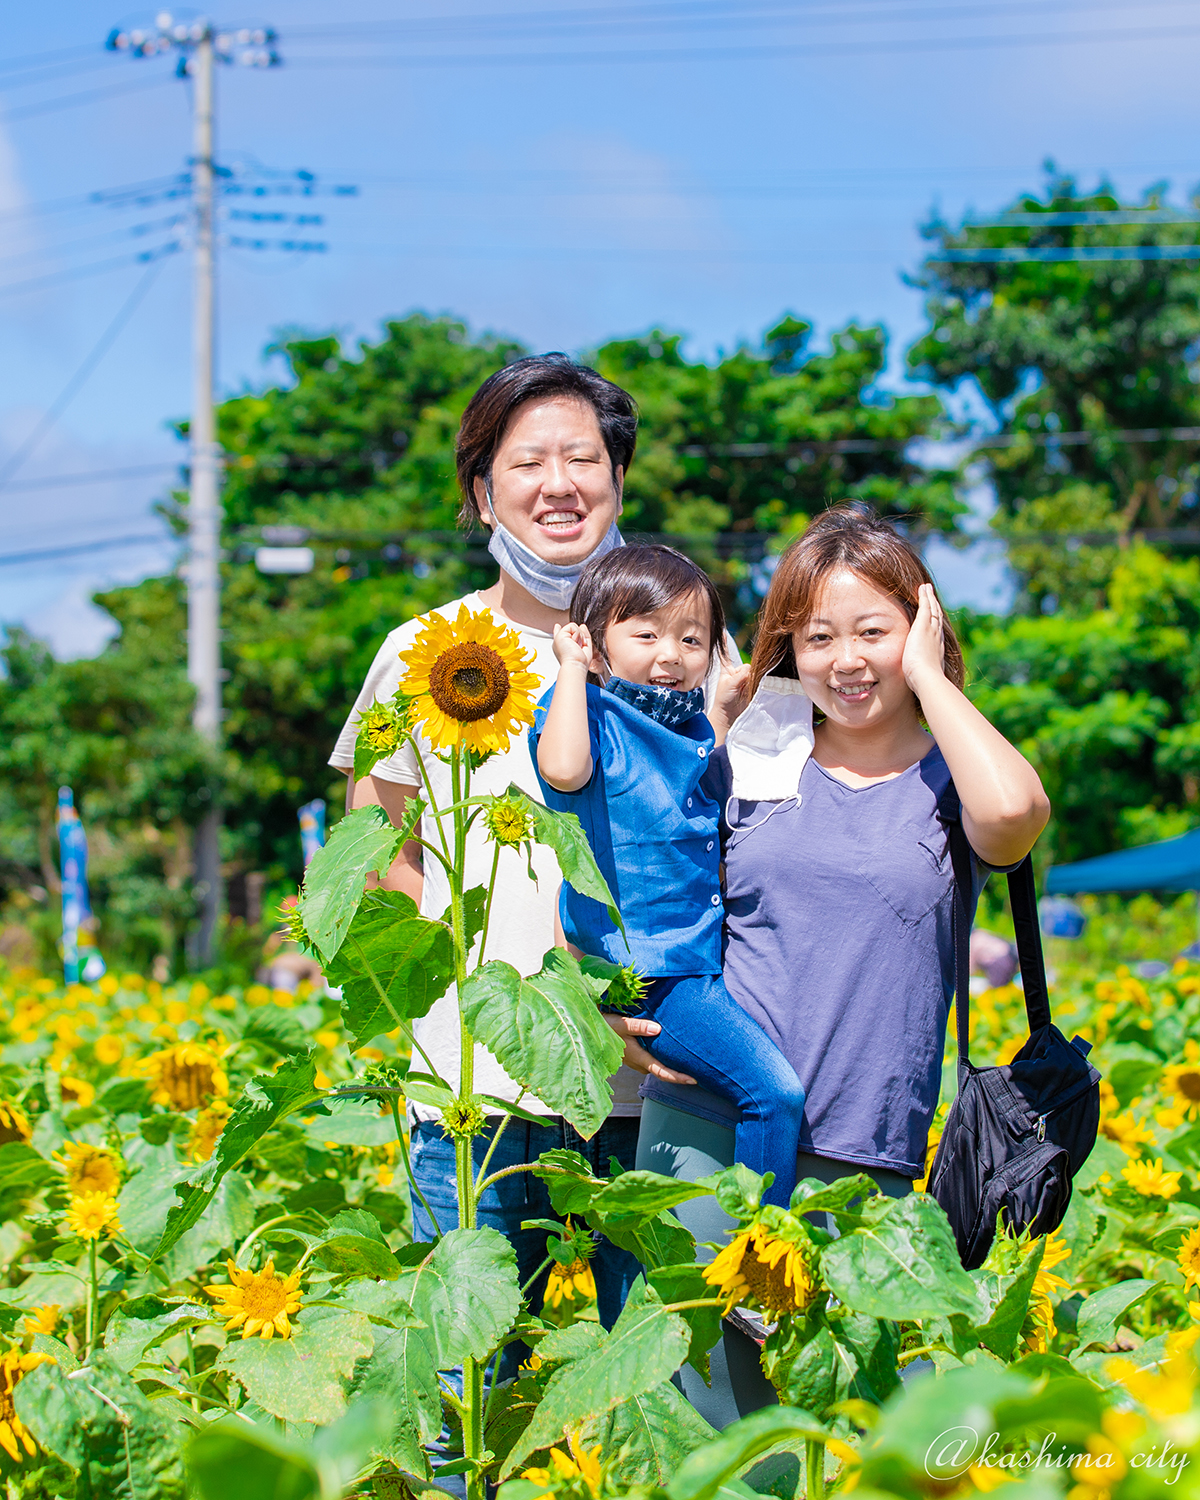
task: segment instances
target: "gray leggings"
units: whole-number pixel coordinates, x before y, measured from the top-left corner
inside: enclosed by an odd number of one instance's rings
[[[734,1130],[651,1100],[644,1101],[635,1166],[687,1181],[696,1180],[734,1164]],[[776,1403],[775,1392],[761,1371],[758,1347],[749,1339],[726,1326],[722,1341],[710,1353],[711,1386],[707,1388],[693,1369],[685,1365],[680,1373],[682,1388],[690,1403],[713,1427],[720,1429],[753,1411]],[[675,1207],[674,1213],[696,1239],[698,1259],[707,1263],[716,1252],[705,1248],[705,1241],[723,1245],[734,1222],[718,1205],[713,1196],[703,1196]],[[858,1166],[800,1152],[797,1178],[814,1177],[826,1183],[865,1169]],[[886,1196],[897,1198],[912,1192],[911,1180],[887,1169],[868,1169],[868,1173]],[[836,1233],[832,1220],[823,1226]]]

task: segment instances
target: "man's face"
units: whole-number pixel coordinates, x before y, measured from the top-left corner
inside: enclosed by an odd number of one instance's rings
[[[624,471],[613,469],[595,413],[589,404],[568,397],[528,401],[514,411],[492,462],[492,510],[500,524],[544,561],[565,566],[582,562],[595,550],[619,513]],[[484,482],[474,480],[475,497],[485,525],[493,525]]]

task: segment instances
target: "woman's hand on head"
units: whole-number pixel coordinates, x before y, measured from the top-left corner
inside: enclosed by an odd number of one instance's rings
[[[572,623],[554,626],[553,653],[561,666],[571,662],[583,666],[585,670],[590,670],[595,653],[590,634],[585,626]]]
[[[921,684],[932,677],[944,678],[945,651],[943,612],[932,584],[922,584],[919,589],[917,614],[911,625],[902,656],[902,669],[907,685],[917,697],[921,698]]]
[[[647,1050],[636,1041],[639,1036],[652,1037],[658,1034],[661,1029],[657,1023],[647,1018],[622,1016],[605,1012],[604,1019],[608,1024],[625,1042],[624,1063],[635,1071],[656,1077],[668,1083],[694,1085],[696,1080],[690,1076],[678,1073],[657,1062]]]

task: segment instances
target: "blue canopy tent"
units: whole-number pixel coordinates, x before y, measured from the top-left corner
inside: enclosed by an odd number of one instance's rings
[[[1062,895],[1143,890],[1200,891],[1200,828],[1178,837],[1144,846],[1119,851],[1072,864],[1050,867],[1045,882],[1046,895]],[[1200,959],[1199,940],[1183,951],[1186,958]]]
[[[1200,891],[1200,828],[1178,837],[1149,845],[1119,851],[1069,865],[1053,866],[1048,872],[1045,883],[1046,894],[1054,895],[1144,890]]]

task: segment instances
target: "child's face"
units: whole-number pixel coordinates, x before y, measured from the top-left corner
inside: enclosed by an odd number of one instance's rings
[[[687,691],[702,685],[709,669],[711,637],[711,613],[707,599],[699,594],[693,594],[648,615],[631,617],[608,625],[605,632],[606,655],[611,674],[635,683],[649,684]]]

